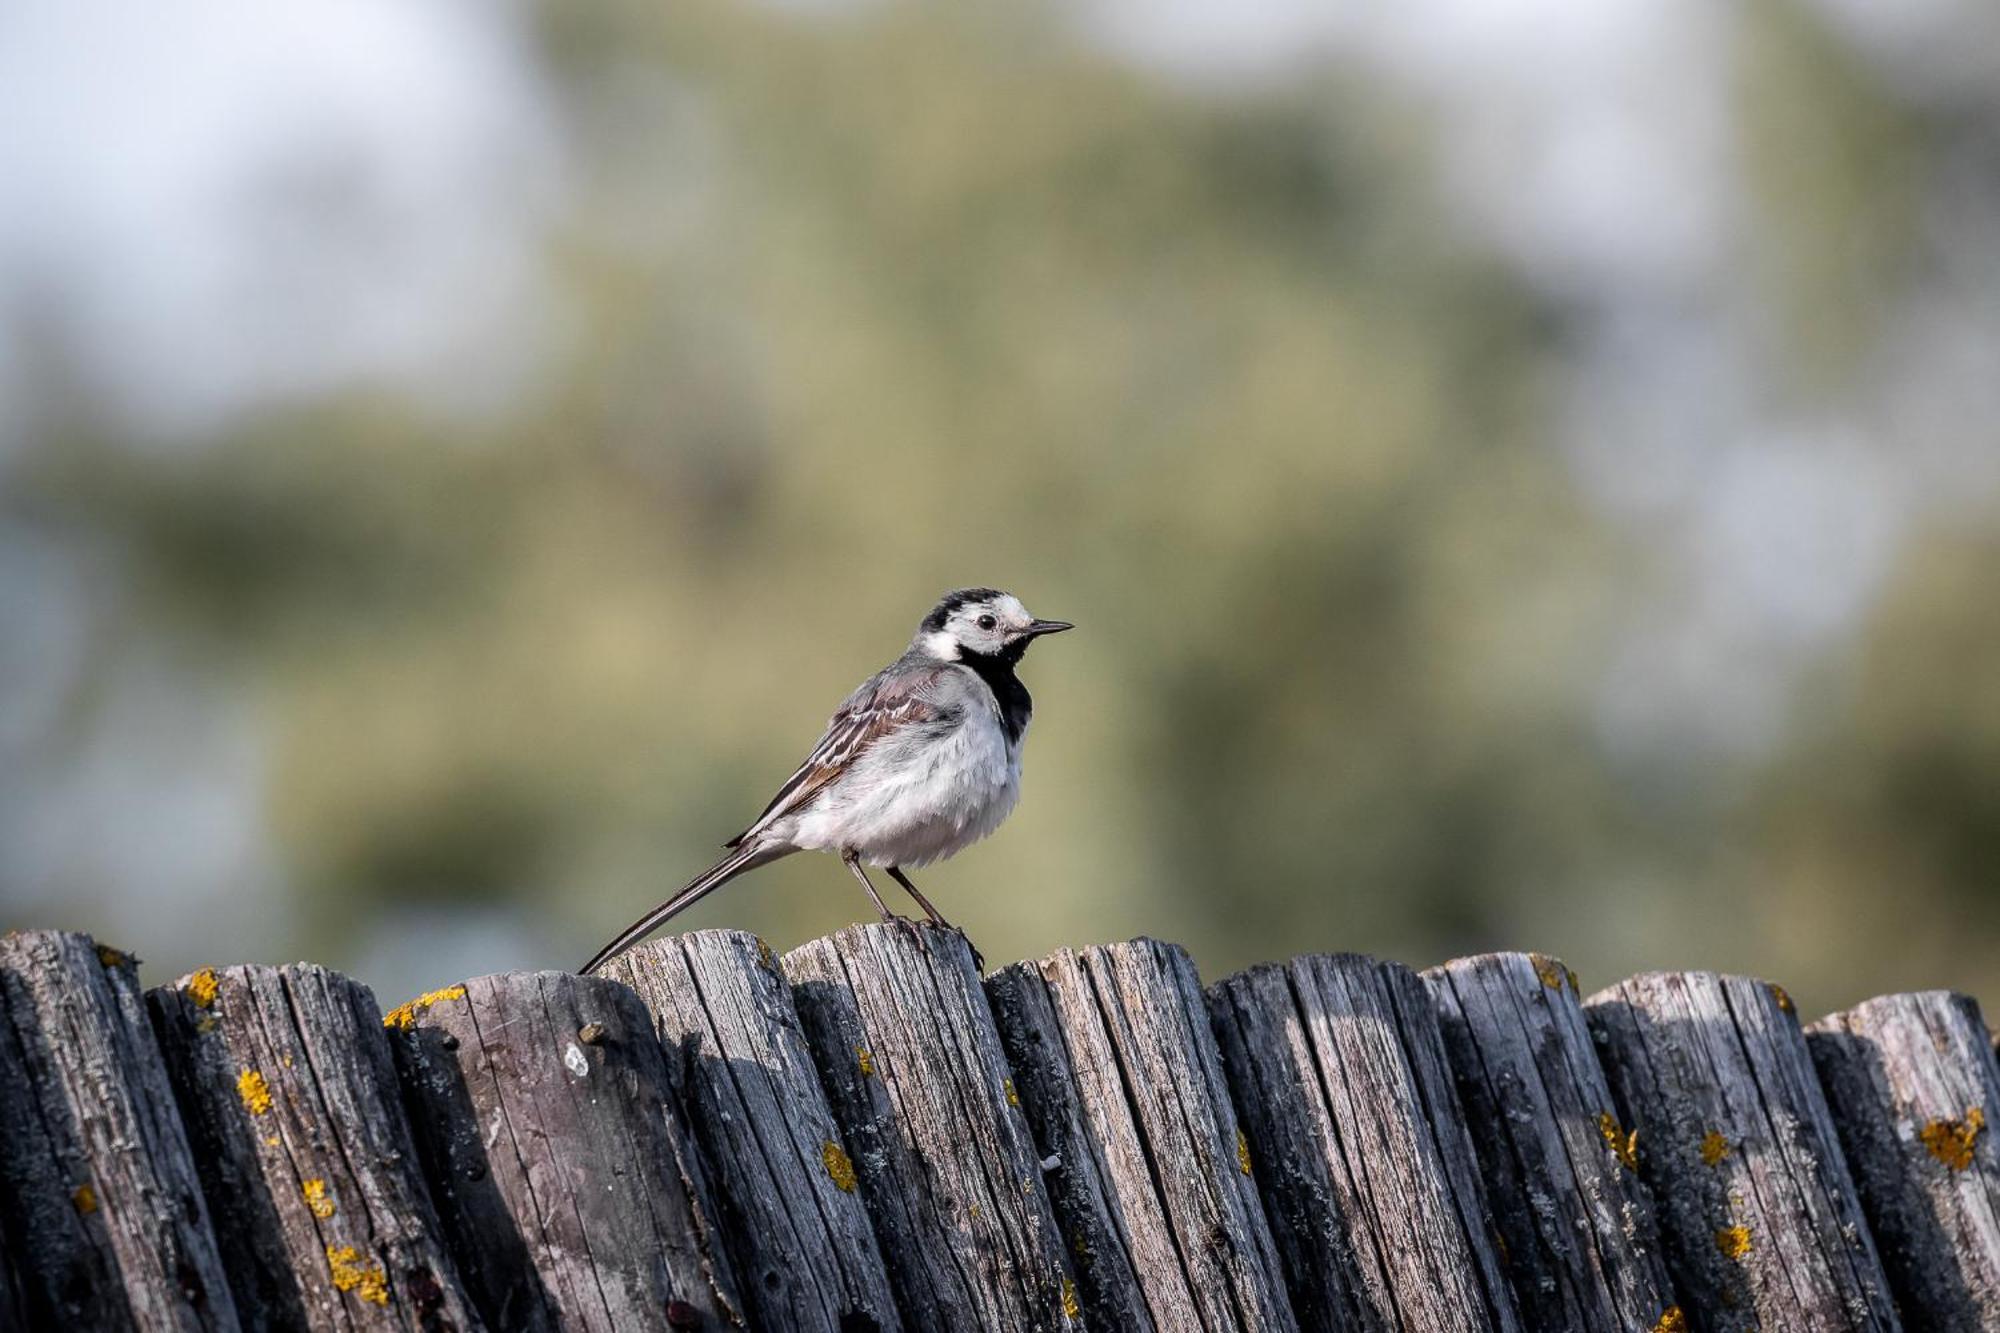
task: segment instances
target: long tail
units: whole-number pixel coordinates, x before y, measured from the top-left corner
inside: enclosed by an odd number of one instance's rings
[[[580,969],[582,975],[592,974],[614,958],[638,943],[674,916],[742,873],[785,855],[793,849],[786,847],[774,848],[750,843],[734,849],[676,893],[621,932]]]

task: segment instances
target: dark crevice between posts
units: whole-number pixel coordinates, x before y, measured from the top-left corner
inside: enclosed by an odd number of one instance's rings
[[[717,1196],[719,1229],[741,1281],[752,1327],[831,1333],[902,1329],[888,1275],[851,1172],[850,1146],[834,1120],[779,962],[760,939],[738,931],[705,931],[644,943],[612,963],[605,975],[631,985],[652,1015],[659,1038],[678,1066],[675,1072]]]
[[[77,934],[35,931],[0,936],[0,1095],[0,1220],[13,1243],[18,1294],[29,1328],[223,1330],[240,1324],[185,1134],[130,957]]]
[[[1990,1135],[2000,1113],[2000,1079],[1990,1035],[1975,1000],[1949,991],[1883,996],[1811,1025],[1805,1036],[1898,1305],[1909,1327],[1958,1333],[2000,1329],[2000,1159]]]
[[[865,1199],[906,1326],[920,1329],[1066,1330],[1081,1325],[1075,1285],[1040,1177],[1039,1162],[1026,1122],[1008,1094],[1011,1076],[968,947],[956,932],[906,924],[857,926],[803,946],[784,957],[784,968],[828,1101],[853,1157],[845,1165]],[[857,1052],[869,1052],[870,1070],[859,1069]]]
[[[1256,1177],[1281,1253],[1301,1323],[1307,1327],[1375,1330],[1455,1329],[1518,1333],[1523,1328],[1495,1249],[1495,1231],[1452,1083],[1430,994],[1408,969],[1352,955],[1314,956],[1248,970],[1210,988],[1210,1005],[1229,1083],[1260,1169]]]
[[[1654,973],[1632,978],[1591,998],[1584,1011],[1623,1121],[1635,1133],[1634,1156],[1656,1202],[1670,1271],[1694,1329],[1731,1329],[1753,1321],[1768,1333],[1883,1332],[1901,1327],[1801,1032],[1782,991],[1758,980],[1705,973]]]
[[[1570,971],[1554,959],[1513,952],[1457,960],[1424,973],[1435,1000],[1467,1127],[1474,1143],[1503,1244],[1503,1261],[1527,1325],[1541,1333],[1651,1333],[1681,1316],[1661,1256],[1650,1194],[1637,1174],[1604,1074],[1599,1066]]]
[[[1037,964],[1021,963],[989,978],[988,987],[1023,1103],[1042,1149],[1057,1160],[1052,1175],[1058,1216],[1080,1254],[1084,1305],[1093,1322],[1105,1327],[1209,1328],[1295,1328],[1280,1263],[1255,1189],[1194,969],[1183,950],[1148,939],[1057,954]]]

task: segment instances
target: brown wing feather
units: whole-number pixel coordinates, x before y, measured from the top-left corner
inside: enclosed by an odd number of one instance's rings
[[[774,820],[804,809],[879,739],[904,726],[936,719],[940,712],[926,695],[936,671],[879,677],[852,695],[832,717],[819,743],[780,788],[755,821],[724,846],[735,847]]]

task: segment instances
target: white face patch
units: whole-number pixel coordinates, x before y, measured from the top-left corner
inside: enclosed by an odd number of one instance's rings
[[[932,657],[947,661],[956,660],[959,654],[959,641],[953,629],[947,628],[923,635],[921,640],[925,649]]]

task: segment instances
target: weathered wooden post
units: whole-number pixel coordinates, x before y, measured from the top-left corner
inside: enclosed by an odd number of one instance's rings
[[[1637,1176],[1631,1137],[1619,1122],[1585,1022],[1573,976],[1561,962],[1542,955],[1503,952],[1456,960],[1424,973],[1438,1004],[1447,1051],[1504,1246],[1504,1261],[1527,1325],[1539,1333],[1647,1333],[1672,1324],[1677,1308],[1660,1249],[1650,1193]]]
[[[464,1329],[476,1326],[418,1168],[379,1011],[367,988],[317,966],[204,968],[147,997],[229,1272],[237,1307],[245,1328]]]
[[[783,960],[803,1025],[849,1153],[827,1153],[826,1168],[843,1188],[859,1187],[866,1199],[905,1321],[914,1330],[1045,1330],[1079,1327],[1081,1307],[1041,1176],[1039,1157],[1010,1085],[1010,1074],[968,945],[957,933],[929,927],[866,925],[806,944]]]
[[[1633,978],[1594,996],[1584,1008],[1640,1167],[1657,1201],[1671,1272],[1696,1329],[1736,1329],[1753,1321],[1767,1333],[1833,1333],[1837,1330],[1891,1330],[1900,1326],[1790,1000],[1779,988],[1755,980],[1704,973],[1652,973]]]
[[[1075,1255],[1087,1316],[1095,1326],[1120,1329],[1295,1329],[1281,1266],[1256,1192],[1193,963],[1181,948],[1143,939],[1010,966],[986,982],[1020,1099],[1052,1168],[1049,1174],[1057,1213]]]
[[[605,979],[542,971],[485,977],[424,995],[385,1017],[421,1160],[466,1289],[489,1326],[497,1330],[601,1330],[714,1328],[739,1322],[742,1308],[731,1272],[715,1241],[704,1180],[649,1016],[629,987]]]
[[[780,964],[764,941],[741,931],[705,931],[643,943],[611,964],[604,975],[631,985],[649,1009],[676,1072],[694,1130],[706,1157],[722,1235],[737,1272],[753,1327],[831,1333],[902,1329],[886,1270],[861,1199],[840,1162],[851,1159],[828,1106]]]
[[[191,1156],[130,958],[78,934],[36,931],[0,936],[0,1206],[15,1253],[22,1305],[31,1328],[108,1330],[235,1329],[238,1319]]]
[[[1211,1007],[1228,1077],[1247,1136],[1246,1148],[1289,1276],[1295,1308],[1305,1327],[1368,1330],[1494,1330],[1515,1333],[1522,1328],[1495,1251],[1494,1232],[1451,1080],[1434,1005],[1426,986],[1406,968],[1354,955],[1311,955],[1243,972],[1211,988]]]
[[[1807,1040],[1897,1302],[1910,1326],[1947,1333],[1973,1333],[2000,1328],[2000,1158],[1991,1142],[1991,1122],[2000,1112],[2000,1078],[1989,1033],[1972,998],[1943,991],[1884,996],[1821,1020],[1807,1029]]]

